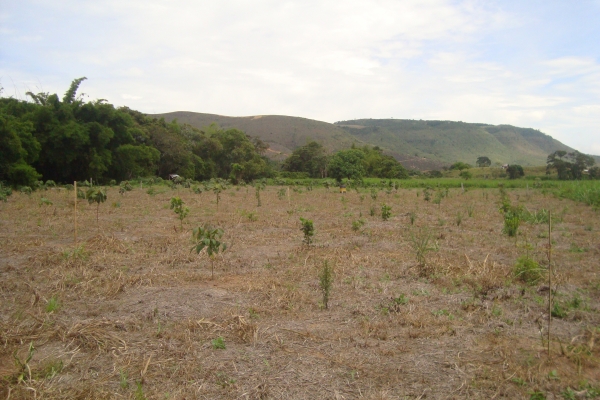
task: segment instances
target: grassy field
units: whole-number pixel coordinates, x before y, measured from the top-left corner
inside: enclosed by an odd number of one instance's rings
[[[82,199],[77,202],[77,243],[75,239],[74,192],[56,188],[27,195],[15,192],[0,207],[0,398],[82,399],[86,398],[163,399],[219,398],[342,399],[489,399],[598,398],[600,394],[600,214],[575,195],[583,185],[534,188],[530,180],[528,187],[477,189],[432,185],[428,194],[421,188],[350,190],[343,196],[333,188],[268,186],[260,194],[259,208],[254,187],[233,187],[221,193],[218,209],[214,192],[194,193],[192,189],[138,186],[120,196],[117,188],[107,188],[109,198],[98,207]],[[192,230],[205,224],[222,228],[228,249],[211,260],[205,253],[192,252]],[[321,278],[325,264],[333,269],[333,281],[326,309]],[[170,206],[170,200],[177,195],[191,211],[181,222]],[[312,221],[315,230],[311,245],[304,244],[300,218]],[[520,223],[516,236],[508,236],[511,213],[520,206]],[[551,245],[552,286],[548,287],[548,256]],[[501,201],[512,206],[505,217],[499,210]],[[383,205],[392,208],[388,220],[382,218]],[[549,314],[553,315],[548,343]],[[548,293],[555,294],[549,308]],[[551,234],[547,221],[552,214]]]

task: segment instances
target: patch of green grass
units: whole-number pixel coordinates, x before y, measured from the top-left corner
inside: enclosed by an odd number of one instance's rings
[[[60,302],[56,296],[52,296],[48,301],[44,310],[48,313],[54,312],[59,310],[61,306]]]
[[[213,349],[226,349],[226,346],[224,341],[222,337],[218,337],[218,338],[212,340],[211,342]]]

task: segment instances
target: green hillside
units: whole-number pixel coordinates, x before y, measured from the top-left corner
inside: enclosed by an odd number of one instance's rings
[[[179,123],[186,123],[200,129],[214,123],[225,129],[232,128],[237,128],[252,136],[257,137],[270,145],[270,157],[277,159],[286,158],[296,148],[304,145],[311,140],[317,141],[330,151],[335,151],[349,148],[354,143],[361,146],[365,144],[343,129],[332,124],[304,118],[272,115],[241,117],[230,117],[211,114],[188,112],[172,112],[170,113],[149,115],[158,118],[163,117],[169,122],[176,118]]]
[[[478,156],[487,156],[495,163],[505,164],[538,165],[545,165],[548,154],[557,150],[574,151],[571,148],[536,130],[505,125],[494,126],[490,125],[447,121],[404,120],[388,119],[384,120],[368,119],[336,122],[336,124],[358,139],[375,144],[393,153],[398,159],[416,157],[431,159],[447,163],[461,161],[473,164]]]
[[[528,128],[520,128],[508,125],[495,125],[446,121],[407,120],[393,119],[365,119],[342,121],[333,124],[304,118],[272,115],[241,117],[233,117],[191,112],[173,112],[149,115],[158,118],[164,117],[169,122],[176,118],[179,123],[186,123],[200,129],[214,123],[224,128],[237,128],[270,144],[269,157],[276,159],[284,159],[296,148],[312,140],[319,142],[331,152],[348,148],[353,144],[378,146],[401,162],[405,167],[424,170],[429,169],[437,169],[458,161],[474,164],[478,156],[488,156],[494,164],[520,164],[524,166],[545,165],[548,154],[558,150],[574,151],[574,150],[540,131]]]

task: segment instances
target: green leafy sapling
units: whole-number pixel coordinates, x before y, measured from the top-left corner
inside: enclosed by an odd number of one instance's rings
[[[206,249],[206,252],[211,261],[211,280],[214,276],[214,256],[219,253],[219,251],[223,252],[227,249],[227,245],[221,242],[221,238],[224,232],[221,228],[213,228],[209,226],[194,228],[193,234],[193,238],[196,243],[192,250],[199,254],[202,250]]]
[[[101,188],[89,188],[85,196],[90,204],[97,203],[97,224],[99,229],[99,207],[101,203],[105,202],[107,198],[107,194],[105,190]]]
[[[184,207],[184,203],[182,199],[178,197],[173,197],[170,201],[170,209],[171,209],[177,214],[179,219],[180,219],[180,224],[181,228],[183,228],[182,223],[183,223],[183,219],[189,214],[189,208],[185,206]]]
[[[301,227],[301,231],[303,232],[304,236],[303,242],[309,247],[312,242],[312,238],[314,235],[314,228],[313,221],[300,217]]]
[[[391,217],[391,206],[385,205],[387,204],[382,204],[381,211],[381,215],[383,220],[386,221]]]
[[[263,179],[255,183],[255,194],[257,201],[257,207],[259,207],[263,204],[261,204],[260,191],[264,190],[266,186],[266,181]]]

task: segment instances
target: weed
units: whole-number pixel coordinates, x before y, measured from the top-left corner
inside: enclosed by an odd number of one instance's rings
[[[559,303],[555,302],[553,305],[551,312],[552,317],[561,318],[563,318],[567,316],[567,310],[564,309]]]
[[[220,372],[216,374],[216,383],[224,389],[225,388],[233,384],[235,384],[236,380],[230,378],[224,373]]]
[[[128,376],[127,372],[122,370],[120,370],[119,375],[120,382],[120,386],[122,389],[126,389],[129,387]]]
[[[45,309],[46,312],[49,313],[57,311],[60,307],[60,303],[57,297],[56,296],[52,296],[47,302]]]
[[[224,341],[222,337],[218,337],[218,338],[211,340],[211,342],[213,349],[226,349],[226,346]]]
[[[304,235],[303,243],[305,243],[309,247],[312,242],[312,238],[314,235],[314,228],[313,221],[300,217],[301,227],[302,228],[300,228]]]
[[[474,206],[473,204],[469,204],[465,207],[467,208],[467,213],[469,218],[472,218],[474,214]]]
[[[459,211],[456,216],[456,220],[455,221],[457,226],[460,226],[462,221],[463,216],[461,212]]]
[[[529,400],[546,400],[546,395],[542,392],[536,390],[528,393],[530,395]]]
[[[537,262],[527,256],[523,256],[518,259],[513,269],[513,274],[515,278],[527,284],[531,285],[535,284],[542,279],[545,269],[540,266]]]
[[[588,251],[588,249],[586,248],[579,247],[577,244],[573,243],[572,243],[569,249],[569,252],[574,253],[583,253]]]
[[[516,237],[520,223],[520,218],[518,214],[514,214],[510,212],[506,212],[504,216],[504,225],[503,232],[510,237]]]
[[[363,219],[359,219],[352,222],[352,230],[356,232],[357,231],[365,225],[365,221]]]
[[[49,360],[44,363],[41,368],[41,371],[37,374],[37,378],[51,379],[63,370],[64,365],[62,360]]]
[[[372,205],[370,208],[369,212],[370,216],[375,216],[376,212],[375,206]]]
[[[16,365],[18,369],[17,378],[17,382],[21,382],[27,380],[31,380],[31,369],[29,363],[34,355],[35,349],[31,341],[28,350],[27,358],[23,362],[17,355],[17,351],[14,352],[13,356]]]
[[[145,400],[147,399],[144,393],[143,389],[142,382],[136,382],[136,389],[134,395],[135,400]]]
[[[549,222],[550,214],[549,210],[543,209],[538,210],[540,211],[535,211],[531,212],[526,209],[521,212],[521,217],[523,221],[533,224],[546,224]]]
[[[499,307],[495,305],[494,305],[492,309],[492,315],[496,317],[500,317],[502,314],[502,309]]]
[[[431,251],[438,251],[438,242],[431,244],[432,238],[432,234],[428,231],[420,231],[417,235],[411,233],[411,239],[413,250],[414,250],[418,265],[421,270],[421,275],[428,275],[425,270],[426,264],[426,254]]]
[[[413,225],[414,225],[416,219],[416,215],[417,216],[415,212],[410,212],[409,214],[410,224]]]
[[[321,270],[319,274],[319,285],[323,295],[323,304],[325,309],[329,308],[328,307],[328,302],[330,295],[331,289],[333,285],[333,268],[329,266],[328,262],[325,261]]]
[[[48,206],[53,205],[53,202],[48,199],[44,197],[41,197],[39,203],[40,206],[44,205]]]

